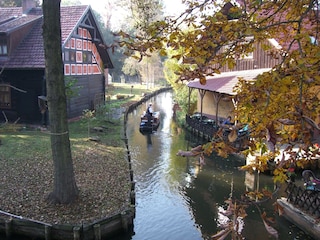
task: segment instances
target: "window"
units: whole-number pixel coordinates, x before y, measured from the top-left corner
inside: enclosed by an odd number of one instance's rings
[[[10,84],[1,84],[0,82],[0,108],[4,108],[9,109],[11,108],[11,93]]]
[[[83,62],[86,63],[91,63],[92,61],[92,56],[91,52],[83,52]]]
[[[242,59],[253,59],[253,52],[249,52],[251,53],[247,53],[246,55],[242,55],[241,58]]]
[[[64,60],[66,61],[70,61],[69,51],[64,51]]]
[[[69,53],[70,57],[69,61],[74,62],[76,61],[76,52],[74,51],[70,51]]]
[[[8,54],[7,49],[7,43],[5,39],[0,39],[0,56],[2,55],[6,55]]]
[[[248,44],[253,41],[253,37],[246,37],[244,41],[234,44],[231,43],[224,46],[222,49],[225,53],[228,53],[228,56],[226,57],[231,57],[235,58],[239,60],[248,59],[253,59],[253,52],[249,52],[245,54],[241,54],[234,52],[236,51],[240,51],[235,49],[238,48],[242,45]]]

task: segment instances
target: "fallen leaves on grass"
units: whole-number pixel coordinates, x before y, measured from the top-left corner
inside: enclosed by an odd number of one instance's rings
[[[80,193],[78,200],[74,203],[69,205],[56,205],[48,204],[45,200],[48,195],[53,188],[53,163],[50,157],[50,148],[46,156],[37,156],[37,154],[26,154],[25,159],[5,159],[0,155],[0,175],[2,179],[0,183],[0,210],[23,217],[52,224],[76,224],[89,223],[107,217],[124,209],[129,205],[129,193],[130,189],[128,164],[125,155],[124,149],[120,148],[106,146],[95,142],[88,141],[85,148],[79,148],[73,151],[73,158],[76,180]]]

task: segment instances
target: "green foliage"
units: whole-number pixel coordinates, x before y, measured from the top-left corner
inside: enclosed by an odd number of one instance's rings
[[[90,136],[90,123],[95,117],[95,111],[93,110],[85,109],[83,112],[83,116],[81,117],[87,121],[87,127],[88,139]]]
[[[75,78],[67,76],[65,76],[65,84],[66,94],[67,98],[71,98],[79,95],[79,91],[81,87],[82,86],[77,86],[78,80]]]
[[[174,96],[175,101],[179,104],[180,109],[177,113],[176,119],[179,125],[185,125],[185,114],[191,114],[195,111],[197,102],[197,91],[192,91],[190,97],[190,102],[186,101],[189,97],[189,88],[182,82],[178,81],[179,77],[176,73],[179,69],[179,64],[176,58],[171,58],[169,57],[178,53],[176,52],[181,52],[184,50],[180,50],[174,51],[171,49],[167,50],[168,57],[165,62],[164,67],[164,71],[165,77],[167,81],[172,87],[175,93]]]

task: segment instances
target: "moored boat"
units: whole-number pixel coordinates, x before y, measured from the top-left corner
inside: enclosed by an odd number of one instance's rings
[[[140,128],[140,132],[149,132],[149,133],[157,130],[160,124],[160,112],[153,112],[152,116],[146,113],[142,114],[141,117]]]

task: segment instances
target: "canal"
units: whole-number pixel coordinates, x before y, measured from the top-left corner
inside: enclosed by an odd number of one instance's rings
[[[238,167],[244,164],[244,160],[233,156],[226,159],[214,155],[206,158],[203,166],[198,166],[198,157],[191,157],[187,158],[175,155],[180,150],[189,150],[201,143],[201,140],[176,125],[172,118],[172,108],[173,100],[172,92],[164,92],[151,99],[154,110],[161,112],[161,124],[157,131],[152,134],[142,134],[139,130],[140,116],[147,106],[141,106],[128,115],[127,132],[136,189],[136,215],[134,221],[134,234],[120,239],[147,240],[191,240],[208,239],[220,229],[226,222],[227,218],[219,212],[228,207],[225,201],[230,197],[240,197],[245,191],[265,187],[272,191],[274,187],[270,176],[264,175],[252,175],[238,170]],[[266,230],[260,216],[259,212],[267,211],[268,216],[274,216],[276,222],[273,226],[277,229],[280,239],[286,240],[293,239],[312,239],[287,221],[275,214],[272,206],[273,200],[260,205],[248,207],[246,211],[248,215],[244,220],[243,239],[272,239]]]

